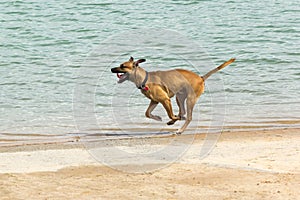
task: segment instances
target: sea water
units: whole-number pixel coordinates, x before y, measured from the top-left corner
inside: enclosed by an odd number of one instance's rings
[[[189,127],[191,133],[219,126],[226,127],[270,127],[299,125],[300,113],[300,39],[300,11],[299,2],[295,0],[247,1],[243,0],[231,1],[160,0],[150,1],[107,1],[93,0],[87,1],[49,0],[4,1],[0,0],[0,108],[1,112],[0,123],[1,138],[6,139],[13,136],[20,137],[43,135],[63,137],[69,134],[95,134],[99,133],[106,135],[138,133],[162,133],[178,129],[184,122],[179,122],[173,127],[165,126],[168,118],[162,106],[158,106],[154,113],[162,116],[164,122],[158,122],[145,118],[144,114],[149,102],[131,82],[117,84],[116,75],[110,72],[110,68],[117,66],[131,57],[147,59],[147,63],[139,64],[149,71],[182,68],[191,70],[202,75],[230,58],[235,57],[236,61],[208,80],[206,90],[195,106],[193,122]],[[176,103],[173,99],[174,112],[177,113]]]

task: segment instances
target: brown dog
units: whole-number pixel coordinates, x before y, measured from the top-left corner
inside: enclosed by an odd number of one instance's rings
[[[163,105],[168,115],[171,120],[166,124],[170,125],[174,124],[178,120],[185,120],[184,125],[175,133],[181,134],[192,120],[192,112],[195,104],[200,95],[204,92],[204,81],[213,74],[235,61],[235,59],[233,58],[223,63],[223,64],[207,73],[202,77],[190,71],[182,69],[177,69],[165,71],[146,72],[143,68],[139,67],[139,63],[145,62],[145,59],[140,59],[136,61],[131,57],[129,61],[125,62],[119,66],[111,69],[111,73],[116,73],[119,79],[118,83],[122,83],[126,80],[133,82],[142,93],[151,100],[150,104],[145,114],[149,118],[160,121],[162,120],[160,116],[157,116],[150,114],[159,103]],[[176,95],[176,101],[179,107],[179,114],[174,116],[172,109],[171,100],[169,99]],[[186,100],[187,118],[183,117],[186,113],[184,103]]]

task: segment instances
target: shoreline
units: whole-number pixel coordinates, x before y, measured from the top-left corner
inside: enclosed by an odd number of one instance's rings
[[[260,146],[265,146],[269,143],[272,144],[283,143],[281,142],[289,143],[296,139],[300,139],[300,128],[288,128],[278,129],[274,128],[275,129],[254,130],[248,131],[249,130],[235,131],[237,130],[229,131],[224,131],[220,134],[206,133],[174,135],[158,135],[146,137],[141,137],[119,138],[100,140],[95,142],[97,148],[110,148],[110,146],[119,148],[130,147],[137,147],[132,150],[147,150],[141,154],[153,153],[149,150],[149,146],[155,146],[155,148],[171,145],[185,144],[187,151],[184,151],[182,156],[179,156],[179,162],[189,160],[190,163],[198,163],[207,158],[205,157],[213,157],[217,155],[218,146],[224,146],[221,148],[229,148],[226,150],[230,150],[230,145],[237,146],[252,148],[255,144],[259,143]],[[61,151],[59,152],[78,150],[84,152],[85,156],[90,161],[87,163],[101,164],[91,154],[93,147],[88,145],[91,141],[83,142],[77,137],[72,140],[61,140],[50,142],[23,144],[17,144],[9,146],[0,146],[0,155],[11,154],[25,153],[54,151]],[[197,159],[195,152],[201,150],[203,144],[212,138],[214,143],[208,155]],[[298,147],[293,150],[300,151]],[[128,152],[132,154],[137,152]],[[194,156],[195,160],[190,157]]]
[[[143,199],[184,199],[188,193],[190,198],[199,199],[241,199],[296,199],[300,194],[298,187],[300,180],[300,148],[299,144],[300,138],[300,128],[287,128],[281,129],[246,131],[228,131],[221,134],[208,156],[200,158],[199,153],[203,144],[206,140],[206,134],[196,134],[190,144],[191,135],[182,135],[178,137],[133,138],[117,140],[113,140],[115,147],[125,151],[150,152],[160,147],[170,144],[176,138],[180,143],[175,144],[189,144],[186,152],[173,163],[148,163],[141,159],[139,164],[131,162],[129,157],[117,157],[119,166],[107,166],[100,162],[95,161],[85,146],[77,142],[46,144],[40,144],[0,148],[0,193],[4,195],[0,199],[94,199],[130,199],[134,198]],[[105,143],[99,149],[109,150],[112,143],[105,141],[100,141]],[[134,169],[155,169],[146,171],[134,171]]]
[[[14,148],[18,146],[43,145],[64,143],[65,144],[71,143],[72,144],[77,144],[80,139],[87,136],[92,135],[102,136],[102,140],[123,139],[140,138],[165,137],[163,132],[154,133],[156,129],[149,129],[150,135],[144,134],[145,130],[141,128],[141,132],[135,132],[138,130],[132,129],[126,129],[127,132],[132,133],[132,135],[122,134],[118,134],[102,133],[103,131],[114,132],[122,131],[122,129],[99,129],[99,134],[95,129],[96,133],[78,133],[78,132],[55,134],[21,133],[14,133],[6,132],[0,133],[0,153],[3,148],[10,147]],[[247,131],[251,132],[256,131],[272,130],[291,129],[300,129],[300,120],[296,119],[282,119],[278,120],[275,120],[259,122],[242,122],[237,125],[227,125],[222,128],[222,133],[231,132],[242,132]],[[214,127],[204,126],[199,126],[188,129],[187,133],[182,134],[194,135],[214,133]],[[175,129],[167,128],[165,129],[161,129],[160,131],[170,132],[167,136],[171,134]],[[199,132],[194,134],[195,133],[188,132],[189,130]]]
[[[86,136],[82,135],[78,135],[71,133],[72,136],[60,138],[56,138],[57,135],[47,135],[47,139],[33,140],[29,138],[25,140],[16,140],[4,139],[0,137],[0,153],[7,152],[23,151],[30,150],[28,151],[39,150],[55,149],[76,148],[85,148],[82,139]],[[231,133],[235,134],[239,133],[248,134],[260,132],[282,131],[287,130],[300,130],[300,126],[297,122],[297,126],[272,127],[256,126],[229,126],[223,129],[221,133],[217,132],[220,136],[225,134],[229,134]],[[127,135],[128,137],[122,135],[118,136],[114,133],[111,137],[105,134],[90,134],[97,136],[103,141],[126,140],[133,140],[154,139],[174,137],[175,135],[171,132],[167,133],[163,133],[135,136],[137,135]],[[186,134],[184,133],[179,136],[186,137],[190,137],[194,136],[196,138],[200,137],[201,139],[207,135],[217,133],[215,132],[203,132],[205,131],[192,134]],[[44,137],[45,135],[41,134],[29,134],[25,137],[37,136],[38,137]],[[24,134],[12,134],[17,137],[20,136],[24,136]],[[9,133],[5,133],[5,135],[9,135]],[[6,142],[12,142],[10,143],[4,143]],[[63,135],[59,135],[60,137]]]

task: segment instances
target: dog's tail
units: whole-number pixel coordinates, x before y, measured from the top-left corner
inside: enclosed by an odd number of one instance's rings
[[[228,65],[235,61],[235,58],[233,58],[225,62],[216,68],[210,71],[206,74],[203,76],[202,77],[204,81],[208,78],[213,74],[222,69]]]

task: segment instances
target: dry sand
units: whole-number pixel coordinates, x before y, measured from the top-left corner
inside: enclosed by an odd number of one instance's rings
[[[289,129],[254,131],[232,132],[223,133],[213,149],[207,157],[200,159],[199,152],[205,139],[205,135],[197,135],[195,140],[188,150],[179,160],[162,168],[158,163],[140,163],[138,167],[157,166],[155,171],[140,173],[132,173],[121,171],[103,165],[95,160],[80,144],[45,144],[9,147],[0,147],[0,199],[273,199],[300,199],[300,129]],[[165,138],[143,139],[142,144],[139,139],[129,143],[131,148],[139,144],[156,148],[167,143],[169,140]],[[126,169],[135,169],[136,165],[129,162],[127,157],[120,161],[120,165],[126,165]],[[189,136],[176,137],[184,143]]]

